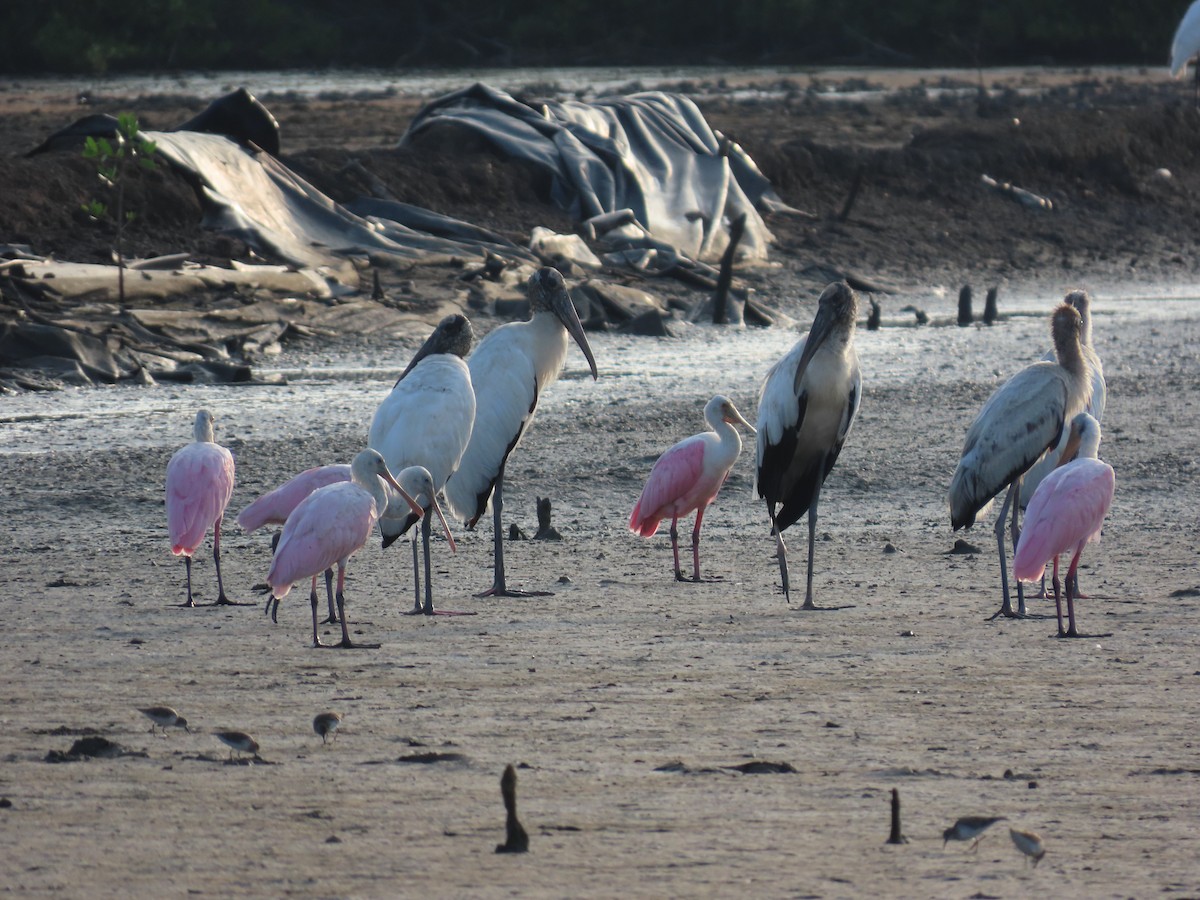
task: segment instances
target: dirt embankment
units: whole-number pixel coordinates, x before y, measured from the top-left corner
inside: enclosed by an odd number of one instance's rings
[[[931,278],[1032,281],[1078,272],[1081,278],[1169,280],[1194,274],[1196,234],[1200,234],[1200,118],[1185,87],[1159,79],[1075,74],[1046,87],[1029,75],[995,80],[1003,90],[981,100],[960,81],[911,85],[883,101],[860,102],[820,100],[820,90],[868,85],[796,77],[775,100],[739,100],[731,93],[697,92],[712,125],[742,143],[789,204],[816,214],[816,220],[778,216],[770,223],[778,238],[777,257],[788,271],[822,264],[910,286]],[[339,201],[370,193],[382,184],[395,198],[464,219],[524,240],[535,223],[569,232],[573,224],[547,201],[545,186],[524,166],[498,158],[479,145],[437,145],[410,152],[393,146],[420,104],[413,98],[382,96],[353,99],[264,98],[281,125],[283,162]],[[212,98],[166,97],[121,101],[43,98],[33,106],[13,94],[0,104],[0,241],[29,244],[35,251],[74,261],[106,261],[110,258],[111,230],[88,220],[79,206],[97,193],[93,167],[75,153],[59,152],[27,158],[21,155],[58,128],[87,113],[133,110],[147,129],[171,127],[197,114]],[[199,260],[220,263],[247,256],[244,245],[200,230],[200,206],[182,180],[166,171],[149,174],[132,186],[131,206],[140,214],[127,236],[131,257],[187,252]],[[1052,200],[1053,212],[1036,212],[983,185],[984,174]]]

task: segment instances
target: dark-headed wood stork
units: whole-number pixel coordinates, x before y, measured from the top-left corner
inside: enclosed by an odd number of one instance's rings
[[[1085,409],[1091,393],[1091,370],[1081,348],[1082,318],[1072,305],[1063,303],[1052,314],[1052,331],[1057,361],[1038,361],[1017,373],[991,395],[967,431],[962,454],[950,485],[949,502],[953,529],[970,528],[1003,489],[1009,488],[995,527],[1001,571],[1003,603],[996,615],[1025,616],[1024,593],[1018,581],[1018,610],[1014,614],[1010,600],[1004,530],[1011,509],[1011,541],[1016,547],[1019,536],[1018,518],[1022,477],[1045,453],[1055,447],[1071,419]]]
[[[412,466],[425,467],[433,478],[434,492],[419,499],[427,512],[443,517],[436,497],[457,467],[469,442],[476,412],[476,397],[465,359],[474,341],[473,327],[463,314],[445,316],[415,355],[390,392],[377,409],[370,428],[368,445],[381,453],[393,474]],[[415,532],[413,536],[413,557],[415,601],[412,613],[435,614],[432,598],[430,546],[431,516],[426,514],[420,531],[424,550],[425,594],[422,607]],[[415,521],[405,503],[396,496],[390,496],[388,508],[379,522],[385,548],[411,528]]]
[[[598,377],[596,363],[561,273],[552,267],[542,267],[530,277],[527,287],[532,317],[527,321],[506,324],[490,332],[467,360],[478,403],[471,439],[457,470],[446,483],[445,496],[454,514],[472,528],[492,502],[494,530],[494,586],[478,596],[527,596],[531,593],[507,588],[503,558],[502,509],[502,490],[507,459],[530,425],[542,393],[557,379],[566,360],[569,336],[577,342],[585,357],[594,379]]]
[[[783,591],[790,601],[790,588],[783,531],[808,512],[808,564],[805,609],[813,609],[813,563],[818,502],[821,488],[835,463],[858,412],[861,399],[861,374],[854,342],[858,297],[845,281],[830,284],[821,295],[812,327],[783,358],[771,368],[761,388],[757,425],[757,494],[764,499],[776,539]]]
[[[1081,349],[1091,369],[1091,396],[1085,411],[1101,424],[1106,405],[1107,391],[1102,362],[1094,349],[1092,338],[1091,296],[1086,290],[1076,290],[1068,293],[1063,300],[1079,310],[1082,324],[1080,337]],[[1070,461],[1070,457],[1064,455],[1070,433],[1070,429],[1064,429],[1058,445],[1030,468],[1021,483],[1021,509],[1026,509],[1033,495],[1044,478],[1059,465]],[[1041,358],[1046,361],[1055,361],[1056,353],[1052,347]],[[1039,597],[1046,597],[1044,577],[1040,586]]]
[[[727,397],[716,395],[705,405],[704,418],[710,429],[680,441],[663,453],[654,464],[642,493],[631,514],[629,526],[634,533],[647,537],[655,534],[662,519],[671,518],[670,534],[674,558],[675,580],[686,581],[680,568],[677,523],[679,518],[696,511],[692,536],[693,582],[700,582],[699,539],[702,520],[707,507],[713,502],[741,451],[741,439],[734,425],[741,424],[753,433],[754,429]]]
[[[235,467],[231,451],[215,443],[214,420],[210,411],[203,409],[196,414],[193,431],[194,440],[175,453],[169,461],[166,472],[165,502],[172,553],[185,557],[187,581],[187,598],[183,606],[195,607],[192,590],[191,567],[192,556],[212,526],[214,537],[213,555],[219,591],[216,604],[233,605],[224,591],[220,563],[220,531],[225,510],[232,495],[235,476]]]
[[[1086,412],[1073,417],[1069,433],[1067,452],[1074,458],[1057,468],[1042,481],[1028,505],[1025,523],[1014,557],[1014,577],[1020,581],[1033,581],[1043,578],[1046,564],[1053,560],[1053,585],[1059,637],[1078,637],[1073,603],[1078,595],[1077,569],[1085,544],[1099,539],[1103,523],[1114,497],[1115,477],[1112,467],[1097,458],[1101,434],[1098,421]],[[1066,594],[1069,628],[1064,631],[1061,602],[1061,586],[1058,575],[1059,556],[1065,552],[1073,552],[1066,578]]]
[[[354,648],[348,633],[344,604],[345,571],[349,557],[365,544],[388,502],[385,483],[397,492],[415,515],[422,515],[423,509],[398,483],[377,451],[368,448],[360,452],[353,461],[351,481],[330,484],[311,493],[293,511],[285,523],[267,578],[271,591],[267,604],[274,619],[280,600],[286,596],[295,582],[311,578],[336,563],[338,572],[336,597],[342,632],[341,648]],[[312,603],[313,647],[324,647],[318,635],[317,604],[314,592]]]

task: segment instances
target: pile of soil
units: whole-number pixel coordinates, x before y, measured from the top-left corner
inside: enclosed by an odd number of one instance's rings
[[[988,283],[1189,279],[1194,274],[1200,215],[1193,200],[1200,191],[1200,119],[1188,87],[1154,74],[1099,77],[1080,71],[1050,79],[1031,72],[996,80],[991,91],[977,93],[960,82],[911,82],[882,101],[830,101],[826,92],[866,85],[812,77],[771,85],[786,90],[767,101],[706,87],[694,95],[711,124],[743,145],[787,202],[815,217],[776,216],[771,220],[784,277],[804,270],[851,271],[904,288],[976,278]],[[394,146],[422,102],[417,98],[383,95],[329,98],[260,97],[281,123],[282,161],[337,201],[378,193],[381,186],[396,199],[455,216],[524,241],[535,224],[570,232],[574,223],[548,201],[546,185],[525,165],[500,158],[479,143],[442,141],[407,150]],[[88,113],[133,111],[145,130],[170,128],[196,115],[214,98],[160,97],[114,100],[101,97],[5,96],[0,107],[0,243],[19,243],[66,261],[109,261],[113,227],[91,221],[80,207],[101,192],[92,164],[71,150],[23,156],[49,134]],[[220,264],[250,257],[245,245],[200,229],[200,205],[181,178],[161,168],[131,183],[130,205],[139,215],[127,232],[127,256],[152,256],[186,251],[199,261]],[[1053,211],[1031,209],[983,185],[984,174],[1051,200]]]

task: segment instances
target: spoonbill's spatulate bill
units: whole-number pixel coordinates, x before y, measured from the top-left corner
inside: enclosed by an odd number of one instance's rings
[[[472,436],[456,472],[447,481],[444,494],[455,516],[473,528],[491,502],[493,512],[494,585],[477,596],[531,596],[533,592],[509,589],[504,566],[502,516],[504,471],[510,455],[529,428],[539,401],[547,388],[556,381],[566,360],[569,336],[577,342],[587,361],[593,378],[598,377],[596,362],[560,271],[545,266],[530,277],[527,287],[532,317],[526,322],[507,323],[489,333],[470,356],[468,364],[476,398],[476,413]]]
[[[168,463],[166,474],[165,502],[172,553],[184,556],[187,576],[187,598],[184,606],[195,607],[192,589],[191,566],[192,557],[211,526],[214,536],[213,555],[218,585],[217,604],[232,604],[224,591],[220,565],[220,531],[225,510],[233,493],[235,470],[233,458],[229,450],[215,443],[214,420],[210,411],[202,409],[197,413],[194,424],[194,440],[176,452]]]
[[[632,512],[629,525],[634,533],[647,537],[654,535],[663,519],[669,518],[676,581],[686,580],[680,568],[677,521],[692,512],[696,513],[692,539],[693,572],[691,581],[700,582],[699,543],[701,523],[706,510],[716,497],[741,451],[741,439],[734,425],[741,424],[753,433],[754,429],[726,397],[718,395],[708,401],[704,411],[705,420],[710,429],[680,441],[663,453],[654,465],[641,495]]]
[[[813,597],[813,564],[818,502],[822,485],[834,466],[857,415],[861,399],[862,381],[854,339],[859,297],[845,282],[836,282],[823,290],[811,329],[768,373],[760,391],[757,425],[757,494],[764,499],[775,536],[783,591],[790,601],[790,582],[782,532],[807,512],[809,527],[807,585],[803,609],[816,609]]]

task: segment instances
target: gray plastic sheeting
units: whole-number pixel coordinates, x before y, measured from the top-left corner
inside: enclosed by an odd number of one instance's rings
[[[685,96],[660,92],[647,92],[584,103],[579,101],[549,102],[535,106],[524,103],[501,90],[479,83],[429,102],[414,119],[400,143],[418,146],[421,135],[446,126],[463,127],[476,131],[502,154],[532,162],[550,175],[553,202],[582,221],[628,209],[641,228],[624,232],[628,243],[666,246],[693,260],[718,261],[728,244],[729,223],[744,213],[748,222],[737,254],[743,259],[764,260],[772,237],[759,212],[787,210],[748,154],[710,127],[695,104]]]
[[[188,174],[204,202],[206,227],[238,238],[264,253],[297,265],[326,269],[331,278],[353,279],[345,257],[359,255],[425,262],[454,256],[484,258],[489,251],[509,259],[533,261],[530,251],[470,224],[402,204],[364,201],[357,208],[361,215],[331,200],[268,153],[251,151],[224,136],[178,131],[144,133],[169,163]]]

